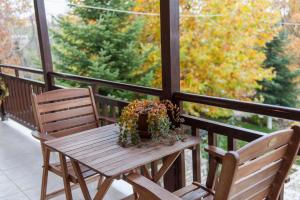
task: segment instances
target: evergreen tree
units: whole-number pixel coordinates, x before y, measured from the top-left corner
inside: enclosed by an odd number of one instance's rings
[[[145,61],[147,56],[152,50],[151,48],[145,49],[140,43],[138,39],[144,25],[143,21],[129,16],[128,14],[81,7],[72,7],[72,11],[66,16],[60,17],[56,19],[58,25],[56,29],[52,31],[54,42],[53,48],[55,56],[55,67],[60,71],[78,75],[122,82],[138,84],[150,86],[152,79],[152,75],[151,70],[143,73],[136,72]],[[81,4],[97,7],[105,7],[114,8],[122,10],[127,10],[133,6],[132,1],[116,0],[83,0]],[[131,98],[128,93],[109,93],[120,97]],[[69,0],[70,3],[75,3],[77,0]]]
[[[265,52],[266,56],[266,59],[264,63],[264,67],[269,68],[274,68],[274,71],[276,74],[275,78],[271,80],[265,80],[261,82],[262,88],[258,92],[259,96],[263,97],[265,103],[275,105],[285,106],[290,107],[295,107],[297,103],[298,90],[294,81],[296,77],[300,75],[300,71],[291,71],[288,67],[290,63],[291,58],[284,53],[284,46],[286,42],[287,34],[284,32],[282,32],[270,42],[266,44]]]

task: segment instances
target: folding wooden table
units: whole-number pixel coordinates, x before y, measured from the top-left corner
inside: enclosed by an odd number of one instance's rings
[[[111,185],[114,179],[135,169],[140,168],[144,176],[156,182],[164,175],[184,149],[190,148],[200,144],[200,138],[191,136],[187,138],[184,142],[179,141],[172,145],[159,144],[143,145],[140,147],[123,147],[118,144],[119,126],[114,124],[72,135],[52,140],[45,143],[48,148],[58,151],[60,155],[65,156],[71,160],[75,172],[78,177],[80,186],[86,200],[91,198],[82,175],[85,172],[80,170],[79,164],[87,166],[106,178],[103,182],[94,199],[98,200],[103,198]],[[162,166],[156,173],[151,176],[145,165],[161,159],[164,159]],[[65,185],[66,192],[70,192],[69,186]]]

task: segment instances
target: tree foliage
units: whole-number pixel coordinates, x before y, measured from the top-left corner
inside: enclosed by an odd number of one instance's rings
[[[212,96],[232,98],[242,100],[250,100],[255,94],[256,89],[260,87],[258,82],[264,79],[270,79],[274,76],[272,69],[264,68],[262,64],[265,59],[264,52],[260,50],[277,34],[279,30],[273,25],[280,20],[280,14],[272,9],[271,1],[267,0],[255,1],[225,0],[221,2],[217,0],[202,1],[198,0],[193,1],[185,0],[180,0],[181,14],[180,25],[181,47],[180,51],[181,59],[181,86],[184,91]],[[159,17],[147,17],[145,29],[141,38],[144,43],[155,43],[158,45],[160,41],[159,26]],[[196,115],[200,112],[212,117],[225,116],[230,113],[225,110],[203,106],[189,104],[186,108],[188,112]],[[159,1],[155,0],[137,0],[137,4],[133,10],[159,13]],[[161,73],[158,69],[156,73],[155,85],[160,87],[161,81]],[[159,63],[160,56],[158,51],[154,56]],[[201,16],[189,17],[184,15],[199,15]]]
[[[13,29],[16,27],[21,27],[25,25],[25,17],[28,12],[30,8],[30,2],[27,0],[13,1],[15,0],[0,0],[0,48],[0,63],[16,64],[20,64],[18,56],[14,52],[16,47],[15,42],[13,38]]]
[[[142,73],[137,73],[137,69],[143,64],[148,55],[153,50],[142,46],[138,39],[144,25],[142,20],[131,20],[129,15],[122,13],[110,12],[99,10],[76,7],[66,16],[57,18],[58,28],[53,31],[54,46],[53,47],[56,58],[55,61],[55,67],[60,71],[84,76],[130,83],[140,84],[148,86],[151,84],[153,76],[149,71]],[[81,4],[102,7],[116,8],[126,10],[132,8],[132,2],[120,0],[84,0]],[[70,4],[77,1],[70,0]]]
[[[269,68],[273,69],[276,74],[276,77],[270,81],[266,80],[262,82],[262,88],[258,91],[258,95],[262,96],[265,103],[275,105],[285,106],[290,107],[294,107],[297,105],[297,101],[298,91],[294,82],[296,77],[300,76],[300,70],[292,71],[289,69],[290,61],[290,57],[284,53],[287,35],[286,31],[282,33],[275,37],[271,42],[267,43],[265,50],[267,58],[264,63],[265,68]]]

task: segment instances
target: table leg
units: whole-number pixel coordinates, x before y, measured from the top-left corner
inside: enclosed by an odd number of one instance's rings
[[[60,160],[62,173],[63,177],[64,186],[66,197],[67,200],[72,200],[72,194],[70,185],[70,181],[68,177],[68,170],[65,156],[63,154],[59,153]]]
[[[78,162],[77,162],[72,159],[71,158],[71,162],[75,173],[77,177],[78,181],[79,184],[83,195],[85,200],[91,200],[90,194],[88,188],[84,179],[82,175],[82,173],[79,165]]]
[[[114,179],[115,178],[106,178],[101,185],[101,186],[98,191],[94,199],[95,200],[102,200],[110,187]]]
[[[41,200],[45,200],[47,196],[47,189],[48,181],[49,167],[50,151],[48,148],[47,149],[43,143],[41,146],[42,147],[43,157],[43,170],[42,181],[41,194],[40,198]]]
[[[164,158],[164,161],[162,166],[157,173],[154,174],[153,181],[157,183],[161,178],[161,177],[165,175],[168,170],[176,160],[181,153],[182,152],[177,152],[175,153],[170,155]]]

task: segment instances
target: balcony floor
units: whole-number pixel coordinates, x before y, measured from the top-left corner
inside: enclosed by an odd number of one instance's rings
[[[0,200],[38,200],[40,197],[40,193],[42,169],[42,159],[39,142],[31,137],[31,130],[28,129],[11,120],[4,122],[0,122]],[[122,181],[115,181],[113,185],[106,196],[105,200],[116,200],[124,198],[132,192],[131,186]],[[62,188],[63,184],[61,178],[51,173],[49,175],[48,191],[50,192]],[[73,200],[79,200],[84,199],[79,188],[73,191]],[[89,184],[89,189],[92,195],[95,195],[97,182]],[[57,200],[64,200],[66,196],[62,195],[53,199]]]
[[[41,179],[42,169],[42,159],[39,142],[31,137],[31,130],[30,130],[11,120],[3,122],[0,121],[0,200],[37,200],[40,196]],[[295,167],[291,176],[291,181],[286,186],[285,195],[285,199],[290,200],[300,200],[300,167]],[[132,193],[132,187],[123,181],[115,181],[113,185],[106,196],[105,200],[118,200],[124,198]],[[50,173],[49,175],[48,192],[63,188],[62,178]],[[186,166],[187,182],[191,182],[191,153],[186,151]],[[79,188],[73,191],[73,200],[80,200],[84,199]],[[92,195],[95,195],[97,182],[95,182],[88,185]],[[66,198],[62,195],[53,199],[57,200],[62,200]],[[205,166],[202,166],[203,172],[205,175]],[[205,165],[206,161],[201,163]],[[58,161],[54,159],[53,161]]]

